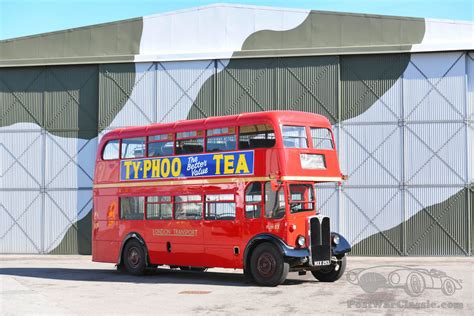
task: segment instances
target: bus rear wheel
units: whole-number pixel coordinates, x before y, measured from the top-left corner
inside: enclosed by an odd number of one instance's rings
[[[258,285],[265,286],[276,286],[284,282],[289,272],[289,266],[275,246],[269,243],[264,243],[257,246],[251,255],[250,264],[250,272],[253,279]]]
[[[144,275],[146,268],[146,261],[145,252],[140,242],[134,239],[128,241],[125,245],[122,256],[122,261],[126,271],[130,274],[135,275]]]

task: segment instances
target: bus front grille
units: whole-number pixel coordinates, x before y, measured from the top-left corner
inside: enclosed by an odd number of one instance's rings
[[[312,261],[313,265],[329,265],[331,257],[330,228],[330,221],[328,217],[314,217],[310,219],[310,246]]]

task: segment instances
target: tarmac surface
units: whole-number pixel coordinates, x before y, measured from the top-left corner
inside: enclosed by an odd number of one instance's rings
[[[376,257],[349,257],[345,275],[335,283],[320,283],[309,273],[301,277],[296,273],[290,273],[286,282],[281,286],[270,288],[258,287],[244,278],[241,270],[221,269],[211,269],[205,273],[187,272],[163,268],[141,277],[131,276],[118,272],[113,264],[93,263],[90,256],[14,255],[1,255],[0,260],[0,315],[23,314],[227,314],[293,314],[297,313],[314,314],[326,313],[347,314],[371,314],[380,313],[389,314],[474,315],[474,258]]]

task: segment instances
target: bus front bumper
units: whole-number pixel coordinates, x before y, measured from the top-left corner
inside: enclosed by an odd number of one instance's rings
[[[305,248],[293,248],[283,243],[282,248],[285,257],[291,264],[297,266],[304,266],[310,268],[325,266],[330,265],[332,261],[336,261],[341,258],[347,253],[351,251],[351,247],[347,240],[340,234],[332,232],[331,235],[331,247],[321,245]]]

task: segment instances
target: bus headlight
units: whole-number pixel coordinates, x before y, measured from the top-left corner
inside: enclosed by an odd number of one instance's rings
[[[324,160],[324,155],[318,154],[300,154],[300,159],[301,167],[304,169],[326,169],[325,158]]]
[[[338,235],[332,235],[332,241],[334,245],[338,245],[340,241],[340,239]]]
[[[306,240],[304,236],[300,235],[297,238],[296,242],[299,247],[301,247],[305,245]]]

